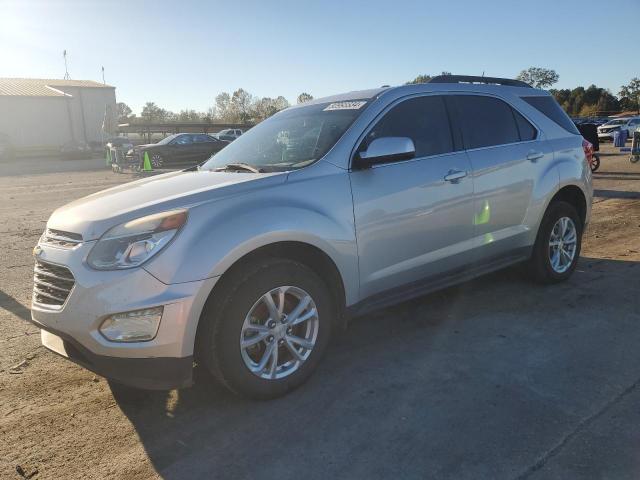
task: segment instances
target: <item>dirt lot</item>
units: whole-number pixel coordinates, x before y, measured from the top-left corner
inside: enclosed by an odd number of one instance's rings
[[[605,147],[601,170],[595,177],[596,199],[578,270],[568,283],[551,287],[532,285],[515,268],[358,319],[334,342],[318,372],[303,388],[280,400],[264,402],[243,401],[210,384],[200,371],[192,389],[124,398],[112,393],[105,380],[42,349],[37,329],[28,323],[32,272],[31,252],[52,209],[73,199],[130,179],[101,169],[100,162],[0,164],[0,478],[21,478],[15,467],[31,478],[321,478],[541,478],[640,478],[640,294],[640,168]]]

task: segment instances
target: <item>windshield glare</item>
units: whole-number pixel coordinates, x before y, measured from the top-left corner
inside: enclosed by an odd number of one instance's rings
[[[201,168],[206,169],[223,169],[230,164],[246,164],[265,172],[276,171],[284,171],[303,167],[312,163],[324,156],[333,146],[365,108],[367,102],[363,100],[355,100],[347,102],[323,103],[288,109],[258,124],[208,160]]]
[[[607,123],[607,125],[618,125],[622,124],[626,122],[626,120],[612,120]]]

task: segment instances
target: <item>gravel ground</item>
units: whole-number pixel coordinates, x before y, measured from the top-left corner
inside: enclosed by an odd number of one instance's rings
[[[106,171],[99,160],[87,162],[26,162],[22,165],[0,164],[0,398],[0,478],[168,478],[440,478],[499,479],[638,478],[640,474],[640,388],[640,295],[640,164],[635,165],[605,146],[601,170],[595,177],[596,199],[579,266],[569,283],[543,288],[525,280],[518,269],[511,269],[355,320],[334,342],[315,376],[302,388],[281,400],[266,402],[244,401],[209,383],[206,374],[196,370],[196,385],[190,389],[130,396],[112,392],[105,380],[41,348],[37,329],[28,323],[32,272],[31,252],[52,210],[76,198],[131,179],[132,175],[116,175]]]

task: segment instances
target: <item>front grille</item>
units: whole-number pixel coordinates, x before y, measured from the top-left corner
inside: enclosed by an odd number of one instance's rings
[[[37,259],[34,270],[34,280],[33,301],[38,304],[50,306],[62,306],[69,295],[75,283],[75,280],[71,271],[65,267],[44,262]]]
[[[82,235],[75,233],[52,229],[46,229],[42,239],[42,243],[64,248],[74,248],[82,243]]]

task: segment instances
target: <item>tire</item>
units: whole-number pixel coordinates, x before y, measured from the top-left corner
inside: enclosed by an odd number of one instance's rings
[[[640,155],[632,155],[629,157],[629,161],[632,163],[638,163],[636,162],[640,161]]]
[[[529,269],[534,280],[546,284],[556,283],[567,280],[575,269],[580,255],[583,226],[575,207],[569,203],[562,201],[554,201],[547,209],[540,225],[530,261]],[[559,247],[551,247],[552,233],[556,239],[562,228],[561,219],[568,219],[567,226],[567,234]],[[558,254],[566,265],[561,263],[554,265],[552,258],[558,258],[553,255],[558,248],[564,248],[574,253],[569,263],[567,255]],[[572,247],[568,233],[573,226],[575,236],[575,241]]]
[[[211,297],[204,309],[197,341],[198,358],[215,378],[236,394],[256,399],[269,399],[281,396],[300,386],[315,370],[329,342],[336,309],[331,295],[326,285],[316,273],[303,264],[289,260],[272,258],[246,265],[231,274]],[[286,316],[273,320],[281,309],[293,317],[296,307],[305,303],[307,295],[311,299],[296,318],[310,317],[293,326],[286,322],[296,322]],[[266,300],[268,294],[273,301],[275,309],[269,310]],[[309,349],[296,342],[303,340]],[[241,348],[242,341],[252,346]],[[294,358],[292,347],[300,357]]]

